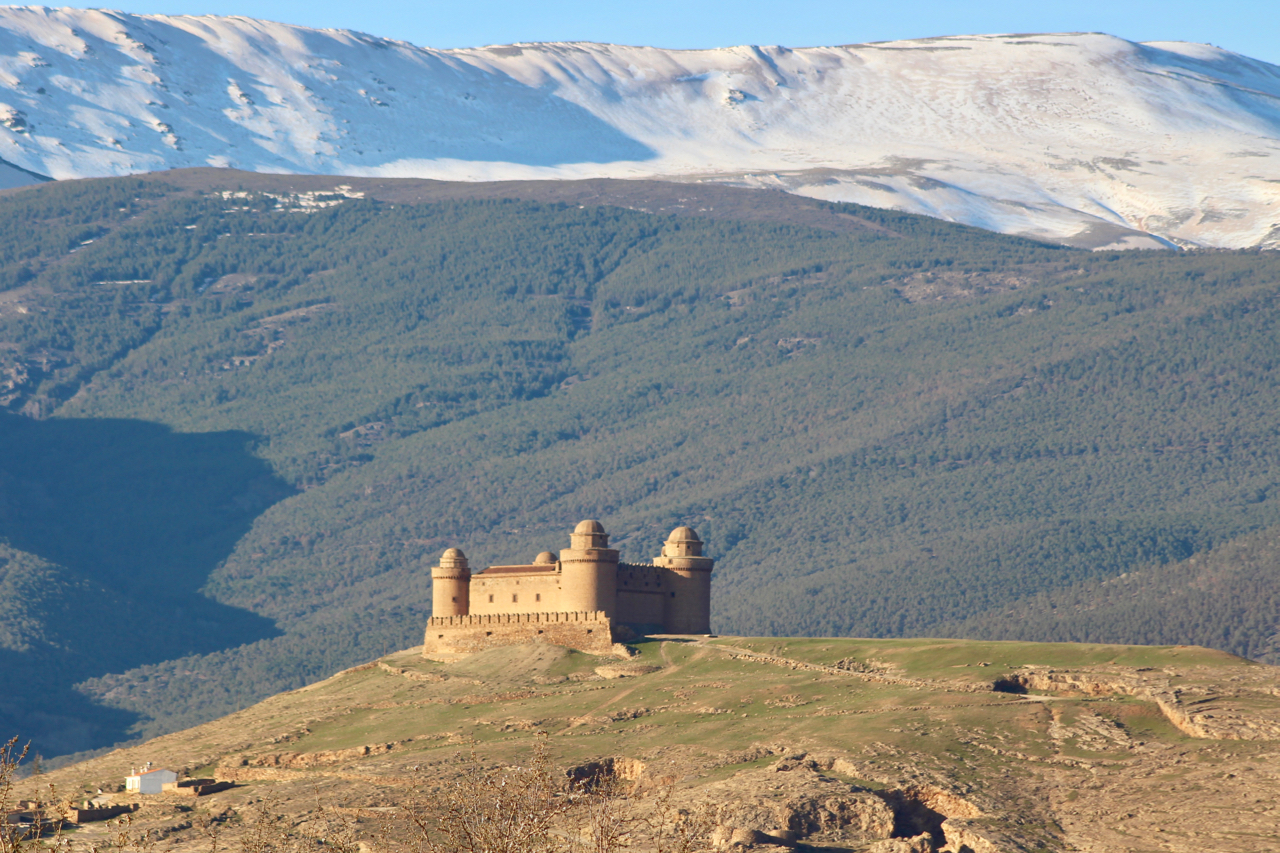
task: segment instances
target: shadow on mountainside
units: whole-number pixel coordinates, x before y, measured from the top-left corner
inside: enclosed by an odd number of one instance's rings
[[[232,431],[184,434],[155,423],[120,419],[55,419],[39,421],[0,412],[0,654],[5,689],[0,690],[0,736],[21,735],[47,756],[103,747],[127,737],[133,716],[98,706],[72,688],[85,678],[193,654],[206,653],[280,635],[271,621],[247,611],[217,603],[199,592],[207,578],[266,508],[292,493],[250,449],[251,434]]]

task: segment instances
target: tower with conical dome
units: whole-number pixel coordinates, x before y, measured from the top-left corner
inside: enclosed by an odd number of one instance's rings
[[[691,527],[681,526],[672,531],[664,544],[661,555],[654,560],[655,567],[665,570],[666,587],[668,594],[664,599],[664,623],[668,633],[681,634],[710,634],[710,598],[711,576],[715,561],[702,555],[703,543]]]
[[[460,549],[449,548],[442,555],[438,565],[432,568],[432,616],[457,616],[469,614],[471,574],[466,556]]]
[[[570,537],[570,547],[560,551],[561,577],[561,605],[564,610],[602,611],[611,619],[617,617],[617,582],[619,551],[608,548],[609,538],[601,522],[585,519],[577,525]]]

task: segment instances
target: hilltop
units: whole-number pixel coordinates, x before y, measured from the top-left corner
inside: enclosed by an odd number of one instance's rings
[[[769,45],[683,51],[601,44],[527,44],[441,51],[345,30],[317,30],[240,17],[166,17],[95,10],[6,7],[0,10],[0,150],[6,182],[122,175],[180,167],[215,166],[255,171],[480,181],[546,179],[647,178],[771,187],[833,201],[856,202],[1086,247],[1269,246],[1276,242],[1273,183],[1280,177],[1280,69],[1201,43],[1135,43],[1098,33],[986,35],[794,49]]]
[[[355,817],[365,839],[415,790],[427,792],[473,767],[525,763],[543,732],[555,766],[651,785],[672,778],[681,807],[715,804],[718,838],[759,845],[801,843],[828,850],[929,851],[933,846],[886,846],[883,839],[932,833],[938,846],[976,851],[1156,849],[1181,853],[1256,853],[1273,845],[1277,814],[1273,793],[1280,780],[1280,670],[1201,648],[1050,645],[967,641],[671,637],[640,642],[629,660],[598,658],[543,644],[495,649],[448,664],[427,661],[410,648],[216,721],[28,780],[21,796],[47,781],[65,793],[114,789],[129,769],[148,761],[195,776],[235,780],[239,788],[199,799],[152,796],[135,816],[132,831],[152,830],[177,852],[208,848],[201,822],[215,817],[224,828],[223,845],[234,840],[265,801],[305,837],[325,832],[318,805]],[[77,843],[94,841],[115,830],[91,823],[73,834]],[[137,795],[115,794],[113,802],[138,801]]]

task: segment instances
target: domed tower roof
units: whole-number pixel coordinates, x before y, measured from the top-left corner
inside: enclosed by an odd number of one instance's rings
[[[468,561],[464,552],[456,548],[449,548],[442,553],[439,562],[439,567],[443,569],[463,569],[468,568]]]
[[[468,561],[465,555],[459,548],[449,548],[441,555],[438,566],[433,567],[432,578],[470,578],[470,571]]]
[[[687,526],[681,526],[674,529],[668,537],[667,542],[702,542],[695,530]]]
[[[674,529],[668,537],[663,547],[662,555],[668,557],[701,557],[703,544],[695,530],[687,526],[681,526]]]
[[[533,561],[534,565],[553,565],[556,561],[555,555],[549,551],[543,551],[538,554]]]
[[[600,521],[589,519],[578,522],[570,537],[572,549],[603,549],[608,548],[608,535]]]

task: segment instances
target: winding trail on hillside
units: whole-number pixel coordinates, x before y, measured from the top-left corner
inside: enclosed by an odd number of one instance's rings
[[[851,677],[869,682],[962,693],[989,693],[993,690],[989,684],[970,684],[903,677],[881,672],[867,672],[829,665],[818,664],[755,651],[736,646],[714,644],[704,639],[693,639],[688,642],[701,648],[721,651],[736,659],[744,659],[786,667],[791,669],[812,671]],[[1021,700],[1020,696],[1010,696],[1015,700]]]

